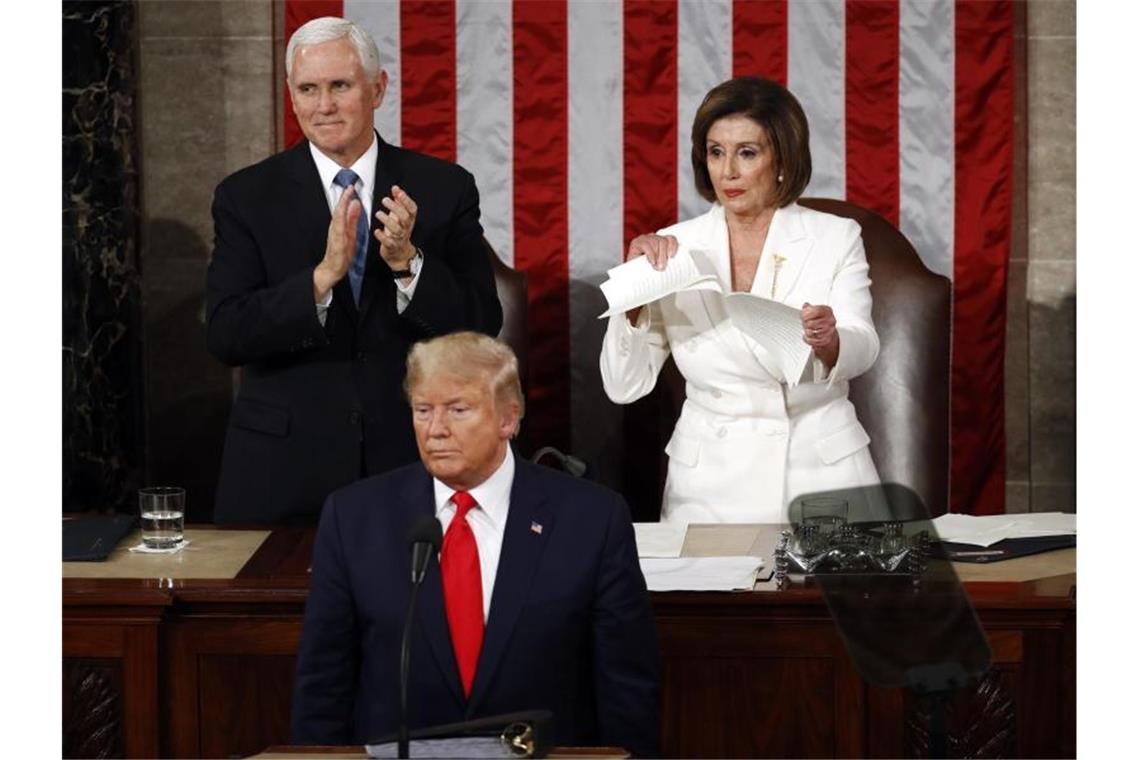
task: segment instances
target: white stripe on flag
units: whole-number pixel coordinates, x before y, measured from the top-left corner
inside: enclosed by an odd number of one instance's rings
[[[379,50],[381,66],[388,74],[388,88],[381,106],[374,113],[374,126],[386,142],[396,145],[401,143],[401,117],[400,17],[398,1],[394,0],[344,0],[344,17],[356,23],[374,37]]]
[[[911,242],[929,269],[952,279],[954,234],[954,63],[954,17],[952,0],[903,0],[900,4],[899,164],[900,182],[900,229]]]
[[[568,183],[571,369],[571,441],[573,450],[589,459],[601,460],[602,449],[621,449],[621,418],[601,389],[598,361],[605,322],[595,318],[606,308],[598,286],[607,270],[623,261],[623,9],[620,3],[568,3],[568,113],[569,150]],[[620,473],[620,452],[604,457],[607,474]]]
[[[788,88],[799,100],[805,111],[809,124],[813,175],[805,196],[846,199],[845,52],[845,13],[844,0],[814,0],[810,2],[789,2],[787,19],[788,29]]]
[[[677,121],[678,173],[678,220],[689,219],[707,211],[710,203],[699,196],[694,186],[691,158],[691,128],[696,111],[707,92],[715,86],[731,77],[732,65],[732,0],[708,0],[703,3],[680,2],[678,6],[678,117]]]
[[[508,3],[460,0],[456,8],[457,160],[474,174],[480,194],[481,217],[486,238],[504,262],[512,266],[514,259],[513,200],[513,86],[512,5]]]

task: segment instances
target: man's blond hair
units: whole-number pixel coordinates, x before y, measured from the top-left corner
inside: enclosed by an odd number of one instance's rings
[[[404,390],[409,400],[416,386],[428,377],[447,376],[463,382],[472,382],[479,378],[486,381],[498,412],[506,405],[517,404],[519,421],[523,417],[525,405],[519,374],[517,358],[510,347],[501,340],[474,331],[462,331],[416,343],[408,354]]]

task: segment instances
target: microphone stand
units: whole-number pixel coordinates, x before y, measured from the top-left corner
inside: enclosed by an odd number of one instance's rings
[[[408,694],[412,632],[419,595],[431,557],[439,550],[442,542],[441,526],[438,520],[433,516],[422,519],[414,526],[411,534],[412,554],[412,587],[408,610],[402,635],[399,680],[400,691],[399,698],[399,721],[397,739],[397,758],[405,759],[409,757]]]
[[[408,699],[408,685],[410,665],[410,656],[411,634],[419,593],[422,583],[422,573],[418,582],[413,581],[410,603],[402,635],[400,671],[400,695],[399,708],[400,716],[398,736],[398,758],[405,759],[409,758]]]

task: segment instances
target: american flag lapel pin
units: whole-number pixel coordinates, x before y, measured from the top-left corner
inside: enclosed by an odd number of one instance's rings
[[[536,522],[532,521],[530,526],[530,530],[537,535],[541,535],[543,530],[543,526]]]

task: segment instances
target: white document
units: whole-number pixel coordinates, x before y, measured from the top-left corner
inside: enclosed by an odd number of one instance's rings
[[[715,268],[707,252],[682,247],[663,271],[655,270],[643,255],[607,271],[609,279],[600,286],[609,308],[598,317],[606,318],[650,303],[678,292],[694,290],[715,291],[724,299],[727,311],[734,325],[776,360],[785,382],[794,387],[798,383],[811,354],[811,347],[804,342],[800,309],[750,293],[738,292],[725,293],[717,277]]]
[[[748,293],[732,293],[725,296],[727,310],[735,326],[757,343],[771,356],[776,358],[784,381],[791,387],[797,385],[811,354],[812,349],[803,339],[803,328],[800,309]]]
[[[634,523],[635,537],[639,557],[670,558],[680,557],[687,531],[687,523],[676,523],[654,522],[652,523]]]
[[[708,289],[721,290],[714,270],[702,272],[689,249],[681,249],[668,263],[664,271],[655,270],[645,256],[640,256],[607,271],[609,279],[600,285],[609,307],[599,318],[606,318],[652,302],[677,292],[702,287]]]
[[[1004,539],[1076,534],[1076,514],[1056,513],[1009,514],[986,516],[977,516],[948,513],[931,521],[939,539],[943,541],[988,547]]]
[[[725,557],[655,558],[642,558],[640,563],[649,591],[717,591],[750,590],[754,587],[758,571],[764,562],[761,558],[749,556],[729,556]]]
[[[515,757],[504,745],[499,736],[477,736],[440,739],[410,740],[408,756],[412,758],[509,758]],[[398,758],[398,743],[392,743],[365,745],[365,750],[370,758]]]

